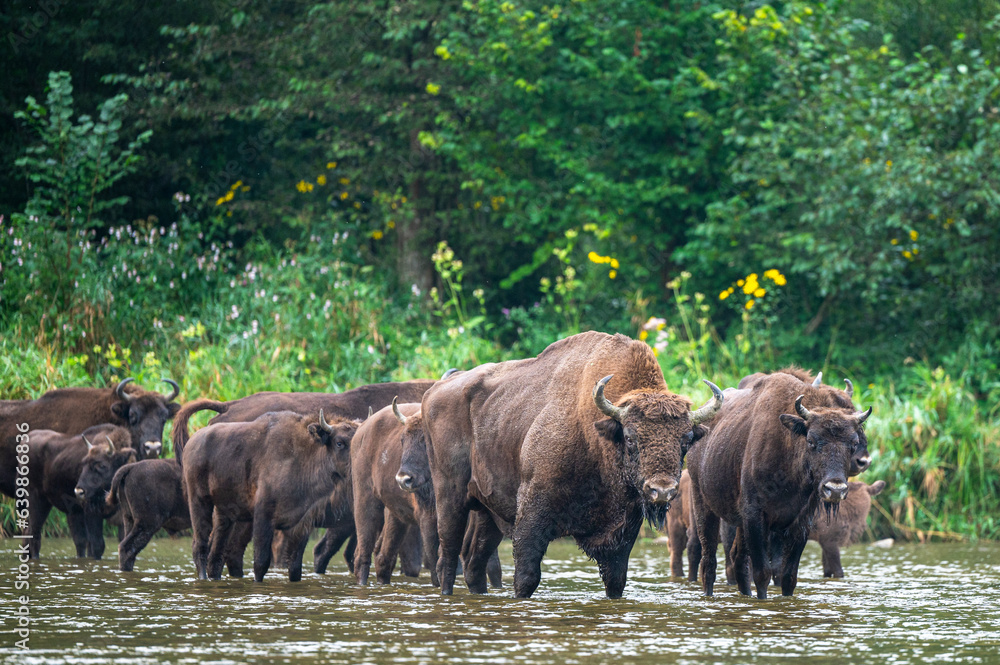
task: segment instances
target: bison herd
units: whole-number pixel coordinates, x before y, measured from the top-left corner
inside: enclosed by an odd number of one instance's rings
[[[842,391],[797,368],[750,375],[725,392],[706,380],[714,396],[700,409],[668,389],[654,353],[646,344],[621,335],[586,332],[557,341],[535,357],[449,371],[440,379],[368,385],[339,394],[263,392],[225,403],[201,398],[179,406],[175,382],[169,395],[143,390],[128,379],[109,389],[70,388],[50,391],[35,401],[0,401],[0,491],[15,498],[17,515],[26,515],[30,556],[38,558],[43,524],[53,506],[64,512],[79,556],[102,557],[104,520],[119,524],[119,567],[130,572],[143,548],[159,530],[192,530],[194,569],[202,580],[243,575],[243,553],[252,540],[254,579],[262,580],[273,563],[287,568],[290,582],[300,580],[307,538],[315,528],[327,528],[314,550],[314,570],[321,574],[341,547],[358,584],[368,584],[373,557],[377,581],[388,584],[398,559],[404,575],[417,576],[424,567],[444,595],[452,593],[459,565],[468,589],[478,594],[502,585],[497,547],[505,536],[513,541],[514,595],[529,598],[540,584],[542,559],[551,540],[569,535],[597,564],[608,598],[623,595],[630,553],[644,520],[669,532],[672,576],[684,576],[682,553],[687,547],[690,580],[700,579],[706,596],[714,593],[717,545],[723,542],[727,579],[743,594],[765,598],[772,581],[785,596],[794,594],[802,550],[810,537],[822,545],[824,576],[843,576],[838,548],[858,539],[872,499],[885,485],[848,482],[871,464],[863,425],[873,411],[854,408],[850,380]],[[172,418],[175,459],[159,459],[163,427]],[[189,437],[189,418],[203,409],[217,412],[207,426]]]

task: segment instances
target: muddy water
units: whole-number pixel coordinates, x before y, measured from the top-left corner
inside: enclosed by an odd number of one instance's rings
[[[248,580],[194,581],[189,539],[155,540],[139,557],[135,574],[118,572],[112,542],[103,562],[71,558],[71,542],[51,539],[43,544],[43,561],[32,568],[30,608],[34,620],[28,653],[13,649],[10,618],[13,614],[14,540],[0,541],[0,589],[4,618],[0,662],[21,663],[502,663],[723,663],[774,662],[923,664],[935,662],[1000,663],[1000,545],[902,545],[887,550],[863,545],[844,551],[845,581],[822,580],[819,549],[811,542],[805,551],[797,596],[760,601],[743,598],[723,583],[715,599],[704,599],[696,585],[667,577],[669,558],[667,547],[640,541],[633,553],[625,599],[606,600],[596,568],[571,542],[553,542],[543,566],[543,581],[533,600],[514,600],[510,588],[513,569],[509,542],[501,549],[506,589],[484,597],[468,595],[459,583],[454,597],[442,598],[425,575],[419,581],[396,577],[391,586],[364,588],[354,586],[339,555],[326,576],[307,574],[295,585],[273,571],[261,585]]]

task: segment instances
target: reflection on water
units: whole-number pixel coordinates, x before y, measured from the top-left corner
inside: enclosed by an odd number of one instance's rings
[[[668,548],[643,541],[633,553],[625,599],[606,600],[596,567],[568,540],[553,543],[543,564],[543,580],[533,600],[514,600],[510,588],[513,569],[509,541],[501,547],[506,589],[488,596],[471,596],[457,583],[454,597],[440,597],[425,574],[418,581],[396,576],[391,586],[355,587],[339,555],[325,576],[305,574],[301,583],[289,584],[280,571],[272,571],[261,585],[247,580],[195,581],[190,556],[190,539],[157,539],[139,556],[136,573],[117,572],[114,545],[109,541],[109,558],[100,562],[73,558],[70,540],[45,540],[42,561],[32,568],[31,610],[35,620],[28,654],[9,649],[14,638],[7,632],[0,647],[0,663],[237,663],[257,660],[284,663],[732,663],[788,661],[808,657],[810,663],[880,662],[922,664],[938,661],[976,663],[1000,661],[1000,545],[905,545],[886,550],[862,545],[844,551],[845,581],[823,580],[818,546],[806,548],[795,598],[747,599],[723,584],[712,599],[702,598],[698,585],[669,578]],[[15,541],[0,542],[5,618],[12,603]]]

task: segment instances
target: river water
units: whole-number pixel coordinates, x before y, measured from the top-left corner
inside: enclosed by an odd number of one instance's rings
[[[288,583],[283,571],[271,571],[263,583],[254,584],[248,552],[245,580],[195,581],[189,538],[160,538],[139,555],[135,573],[119,573],[112,541],[104,561],[71,558],[72,542],[59,539],[43,541],[42,562],[32,565],[29,607],[33,620],[28,651],[15,650],[11,619],[14,613],[15,540],[0,541],[4,628],[0,652],[2,663],[297,663],[574,663],[659,664],[776,662],[845,665],[857,662],[925,665],[929,663],[1000,663],[1000,544],[897,545],[887,550],[863,544],[844,550],[845,580],[823,580],[819,548],[811,542],[804,553],[796,597],[759,600],[740,597],[732,586],[717,585],[715,599],[702,598],[699,585],[669,578],[668,547],[641,540],[633,551],[624,599],[606,600],[596,566],[569,541],[553,542],[543,563],[542,583],[532,600],[514,600],[511,589],[512,563],[509,541],[501,546],[505,588],[486,596],[469,595],[458,579],[454,597],[440,597],[424,572],[419,581],[395,576],[392,585],[357,588],[338,554],[325,577],[306,572],[301,583]]]

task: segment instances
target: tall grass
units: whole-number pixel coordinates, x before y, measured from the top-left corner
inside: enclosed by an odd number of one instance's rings
[[[369,270],[307,254],[268,257],[248,267],[228,289],[194,314],[162,318],[150,338],[125,347],[103,341],[78,354],[43,344],[25,327],[12,326],[0,339],[0,398],[27,399],[59,386],[108,385],[129,375],[150,389],[164,376],[180,382],[183,400],[205,397],[226,400],[261,391],[340,391],[371,382],[438,376],[446,369],[531,355],[523,349],[499,346],[482,319],[465,314],[475,307],[450,308],[439,301],[428,308],[416,301],[388,301],[388,286]],[[811,370],[824,370],[824,381],[834,386],[849,377],[856,385],[855,403],[875,408],[867,428],[874,463],[861,479],[887,481],[888,489],[877,498],[870,525],[873,535],[919,540],[935,538],[1000,538],[1000,427],[996,414],[1000,389],[965,366],[950,370],[918,362],[879,377],[863,376],[864,372],[795,360]],[[790,364],[771,344],[769,314],[763,309],[743,311],[743,321],[732,338],[725,338],[711,323],[703,294],[687,293],[684,276],[671,284],[675,294],[673,310],[658,317],[636,305],[633,329],[620,331],[646,340],[656,351],[669,387],[699,404],[711,397],[701,380],[706,377],[723,387],[735,385],[742,376],[758,371],[771,371]],[[11,533],[11,503],[0,503],[0,528]],[[50,519],[48,535],[66,533],[62,515]],[[540,347],[559,336],[551,326],[551,339],[539,337],[531,343]],[[201,426],[212,414],[199,414],[193,426]]]

